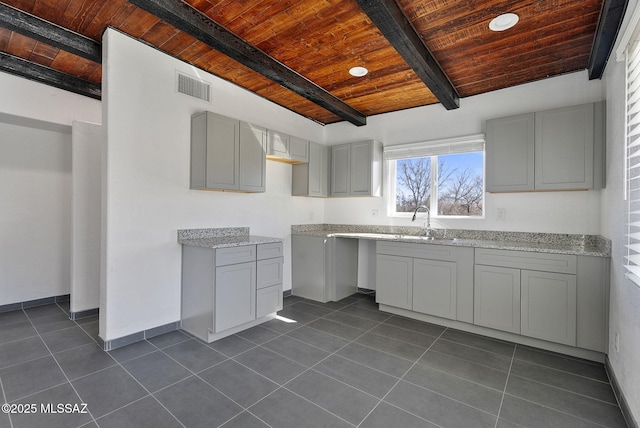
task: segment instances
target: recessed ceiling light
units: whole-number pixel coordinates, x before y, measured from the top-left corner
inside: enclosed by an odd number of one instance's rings
[[[357,66],[352,68],[349,71],[350,74],[355,77],[362,77],[368,74],[368,69],[367,69],[364,67]]]
[[[516,25],[519,20],[519,15],[512,13],[506,13],[496,17],[490,22],[489,27],[492,31],[500,32],[511,28]]]

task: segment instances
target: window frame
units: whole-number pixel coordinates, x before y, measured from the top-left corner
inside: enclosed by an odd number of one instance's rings
[[[431,192],[430,205],[431,219],[453,219],[484,220],[486,216],[486,192],[485,188],[486,178],[486,155],[484,134],[476,134],[467,136],[440,140],[390,146],[385,146],[384,154],[387,182],[387,217],[408,218],[413,216],[413,212],[400,212],[396,211],[397,160],[430,157],[431,167]],[[439,215],[438,210],[439,189],[437,185],[438,177],[438,156],[465,153],[482,153],[482,176],[483,180],[482,197],[482,215],[475,216],[453,215]]]

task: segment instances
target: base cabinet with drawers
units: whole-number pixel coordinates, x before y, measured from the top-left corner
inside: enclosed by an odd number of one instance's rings
[[[181,325],[182,329],[205,341],[210,342],[264,322],[274,317],[276,312],[282,308],[283,247],[281,242],[218,248],[211,248],[183,245],[182,264],[182,284]]]
[[[376,300],[381,310],[392,313],[463,330],[588,358],[606,353],[608,348],[608,326],[610,259],[606,257],[486,248],[460,247],[437,244],[417,244],[386,241],[376,241]]]

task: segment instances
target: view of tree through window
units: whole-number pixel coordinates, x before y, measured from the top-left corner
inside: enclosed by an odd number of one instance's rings
[[[396,161],[396,212],[413,212],[416,207],[423,205],[431,208],[432,212],[444,216],[481,216],[483,211],[483,152],[478,152],[443,155],[419,158],[402,159]],[[431,196],[437,193],[437,202],[432,204]]]

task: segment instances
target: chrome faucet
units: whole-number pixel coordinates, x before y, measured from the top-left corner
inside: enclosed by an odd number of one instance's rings
[[[423,206],[418,206],[414,211],[412,219],[412,221],[415,221],[416,219],[417,212],[421,209],[422,209],[426,210],[427,214],[427,220],[425,224],[425,235],[427,239],[434,239],[433,234],[430,223],[430,210],[427,206],[421,205]]]

